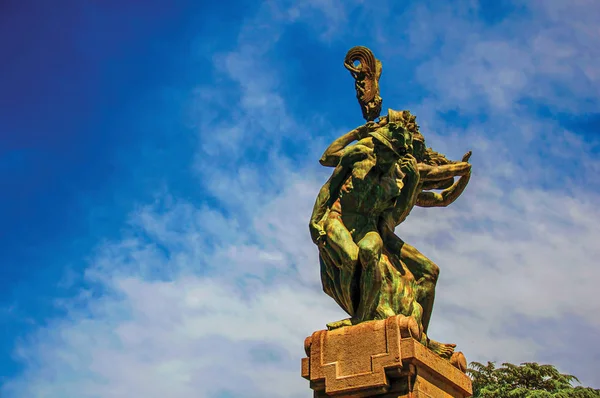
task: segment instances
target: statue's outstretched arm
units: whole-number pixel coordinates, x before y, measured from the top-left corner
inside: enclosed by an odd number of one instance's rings
[[[424,181],[422,184],[422,189],[423,191],[436,190],[441,190],[446,189],[451,187],[454,183],[455,182],[454,177],[443,180],[435,181]]]
[[[458,163],[436,166],[430,166],[426,164],[422,163],[419,164],[419,168],[420,176],[422,181],[439,181],[458,176],[463,176],[469,173],[471,168],[470,164],[466,162],[458,162]]]
[[[329,201],[330,197],[330,191],[331,177],[321,188],[315,202],[309,224],[309,228],[311,236],[311,238],[316,245],[321,237],[325,235],[325,233],[322,227],[322,221],[326,214],[328,207],[327,205]]]
[[[354,129],[333,141],[330,145],[325,151],[319,161],[321,165],[329,167],[336,167],[343,154],[344,148],[348,146],[352,142],[360,139],[360,131],[363,126]]]
[[[344,149],[351,143],[354,141],[359,141],[368,136],[368,133],[373,131],[385,124],[382,122],[379,123],[369,122],[368,123],[354,129],[333,141],[323,154],[319,161],[321,165],[328,167],[336,167],[344,153]]]
[[[423,163],[419,163],[419,169],[421,181],[440,181],[459,176],[464,176],[471,172],[471,166],[468,161],[472,153],[469,150],[463,157],[461,162],[452,163],[438,166],[433,166]]]
[[[445,207],[454,202],[462,193],[466,187],[470,179],[471,174],[470,168],[466,175],[461,176],[451,187],[446,189],[440,193],[428,191],[419,193],[417,197],[416,205],[420,207]]]

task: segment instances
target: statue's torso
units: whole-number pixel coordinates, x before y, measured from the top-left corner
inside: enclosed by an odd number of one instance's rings
[[[360,219],[369,219],[376,223],[379,216],[382,212],[394,206],[396,198],[399,196],[402,186],[402,181],[397,179],[397,175],[394,169],[387,172],[382,172],[375,167],[375,161],[372,157],[365,160],[354,165],[351,173],[345,180],[341,187],[337,199],[331,209],[345,216],[351,215]]]

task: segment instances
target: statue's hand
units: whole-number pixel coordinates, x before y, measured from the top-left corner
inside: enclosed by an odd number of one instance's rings
[[[374,131],[375,130],[379,127],[377,123],[373,121],[368,121],[365,125],[366,129],[370,131]]]
[[[411,178],[418,178],[419,176],[418,166],[416,158],[411,154],[407,154],[402,158],[401,165],[401,171],[407,176]]]
[[[467,154],[466,152],[462,159],[463,162],[468,162],[472,154],[472,151],[468,151]]]
[[[319,248],[323,248],[325,246],[326,242],[326,233],[325,231],[321,229],[315,243],[316,243]]]
[[[324,229],[318,224],[311,224],[310,227],[311,238],[316,245],[320,247],[324,244],[324,239],[326,235],[326,233]]]
[[[361,140],[369,136],[368,135],[368,134],[376,130],[380,127],[379,126],[378,124],[372,121],[369,121],[364,125],[358,128],[358,140]]]

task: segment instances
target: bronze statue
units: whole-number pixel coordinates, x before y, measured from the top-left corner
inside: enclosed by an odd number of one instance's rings
[[[327,325],[331,329],[401,314],[415,318],[422,331],[422,342],[442,357],[451,358],[455,344],[442,344],[430,339],[426,336],[432,311],[439,269],[437,265],[394,234],[395,227],[404,221],[414,206],[427,207],[442,207],[451,204],[464,190],[470,178],[469,151],[460,162],[450,160],[427,147],[414,117],[409,111],[388,110],[388,115],[374,121],[379,116],[381,104],[378,84],[369,96],[358,96],[367,123],[336,139],[327,149],[320,160],[322,165],[336,168],[331,177],[322,188],[316,201],[310,223],[311,236],[319,248],[323,288],[351,317]],[[368,54],[362,58],[373,64],[375,59],[369,49],[361,48],[349,50],[345,63],[347,67],[351,54]],[[378,73],[374,74],[376,83],[381,72],[381,64],[376,62]]]
[[[399,125],[389,124],[370,133],[367,137],[345,151],[331,177],[322,188],[315,204],[310,224],[311,236],[320,249],[324,278],[332,283],[330,291],[326,290],[351,317],[355,323],[377,318],[375,312],[382,276],[378,265],[384,245],[381,234],[380,219],[384,212],[393,209],[398,201],[409,203],[412,199],[403,188],[402,178],[419,180],[415,161],[407,152],[412,143],[412,135]],[[401,166],[397,163],[404,157]]]

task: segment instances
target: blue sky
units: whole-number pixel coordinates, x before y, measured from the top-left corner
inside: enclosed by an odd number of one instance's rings
[[[416,114],[429,145],[455,159],[472,149],[473,179],[463,197],[449,208],[416,210],[396,232],[440,264],[441,274],[431,329],[432,338],[457,343],[469,360],[550,362],[599,389],[600,352],[594,343],[600,330],[600,306],[594,298],[600,274],[595,265],[599,258],[600,210],[599,147],[600,41],[595,21],[600,20],[600,7],[593,1],[494,1],[433,2],[351,1],[202,2],[184,1],[104,2],[66,0],[63,8],[32,0],[4,2],[0,9],[0,51],[5,61],[0,68],[0,166],[2,235],[0,241],[0,393],[8,397],[76,397],[173,396],[262,396],[277,385],[285,397],[307,396],[308,384],[298,375],[303,338],[343,314],[320,289],[316,252],[306,226],[315,195],[329,172],[316,163],[328,142],[362,122],[349,73],[341,66],[346,50],[355,45],[368,45],[383,62],[381,84],[384,108],[409,109]]]

